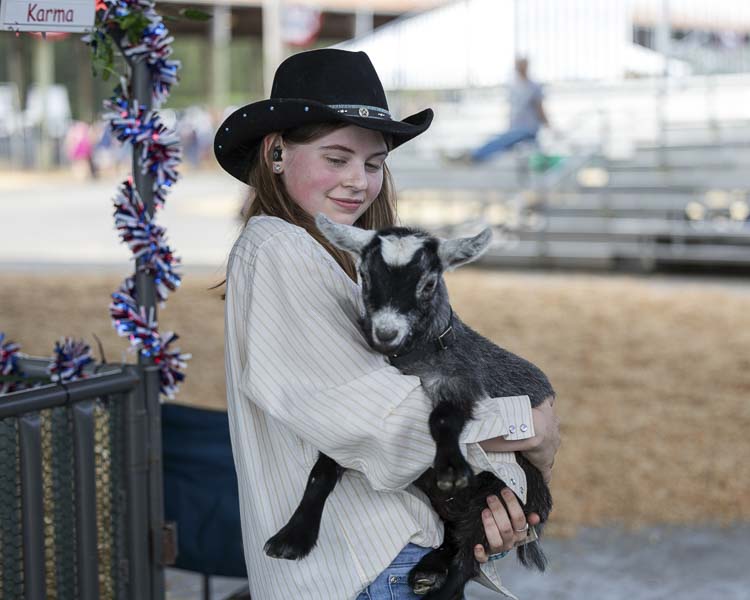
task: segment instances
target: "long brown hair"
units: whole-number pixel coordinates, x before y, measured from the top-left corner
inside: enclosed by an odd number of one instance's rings
[[[280,177],[272,172],[272,149],[270,145],[264,152],[263,141],[250,160],[248,183],[253,189],[254,194],[249,207],[243,214],[243,229],[251,217],[261,215],[274,216],[303,228],[326,249],[351,279],[356,281],[356,267],[351,255],[333,246],[318,230],[313,217],[304,211],[289,195]],[[394,225],[396,221],[396,195],[390,172],[386,164],[383,164],[383,183],[380,191],[371,205],[353,225],[366,229],[378,229]],[[299,144],[310,143],[340,128],[347,126],[345,122],[331,122],[306,125],[281,132],[282,139],[291,144]],[[384,135],[387,146],[391,147],[389,136]],[[226,280],[213,287],[220,287]]]

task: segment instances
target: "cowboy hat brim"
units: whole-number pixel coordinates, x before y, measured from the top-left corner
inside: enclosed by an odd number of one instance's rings
[[[260,101],[241,107],[228,116],[217,131],[214,141],[214,152],[219,165],[231,175],[244,183],[248,183],[248,171],[252,158],[258,150],[261,140],[269,133],[282,131],[308,124],[324,122],[346,122],[368,129],[390,134],[395,148],[422,133],[429,127],[433,118],[433,110],[427,109],[399,121],[377,116],[360,116],[356,114],[344,114],[341,110],[313,100],[279,98]],[[371,111],[375,113],[379,110],[375,108]]]

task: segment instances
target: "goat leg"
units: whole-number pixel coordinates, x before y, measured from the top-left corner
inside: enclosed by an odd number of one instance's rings
[[[443,492],[449,493],[467,487],[472,479],[473,473],[468,463],[460,451],[458,439],[467,419],[461,408],[448,401],[440,401],[431,413],[429,420],[430,432],[436,443],[436,451],[434,466],[437,487]]]
[[[319,453],[318,458],[310,473],[302,499],[298,507],[286,525],[267,541],[264,546],[265,553],[272,558],[280,558],[292,560],[300,559],[308,555],[317,543],[324,505],[328,497],[341,477],[345,469],[325,454]]]
[[[444,585],[452,560],[456,553],[456,547],[452,540],[453,536],[448,533],[449,524],[446,523],[445,541],[442,545],[425,555],[409,573],[408,582],[415,595],[423,595]]]
[[[468,553],[458,548],[451,561],[443,584],[438,588],[431,589],[427,594],[423,596],[423,600],[462,600],[465,585],[470,579],[478,574],[478,565],[473,555],[473,547],[472,551]]]

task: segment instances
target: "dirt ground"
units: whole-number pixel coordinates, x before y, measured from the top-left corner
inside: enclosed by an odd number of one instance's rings
[[[552,488],[556,506],[547,533],[570,536],[581,525],[619,525],[727,523],[750,521],[750,302],[750,286],[717,286],[652,278],[567,274],[527,274],[465,269],[448,277],[454,307],[466,322],[501,345],[537,363],[549,376],[558,393],[557,407],[562,423],[563,445],[558,456]],[[107,310],[110,293],[118,286],[122,276],[87,272],[68,274],[0,272],[0,329],[31,355],[50,355],[56,339],[64,335],[86,338],[99,358],[92,332],[101,338],[108,361],[121,361],[127,344],[112,330]],[[182,351],[193,353],[178,402],[220,409],[224,407],[223,312],[220,291],[206,289],[220,279],[191,274],[160,314],[161,329],[179,332]]]

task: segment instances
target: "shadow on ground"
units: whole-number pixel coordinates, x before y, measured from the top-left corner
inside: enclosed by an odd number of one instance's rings
[[[522,600],[672,600],[747,600],[750,596],[750,525],[743,524],[731,527],[702,527],[698,528],[656,527],[630,532],[613,529],[584,529],[573,539],[547,539],[544,544],[550,562],[548,570],[543,576],[524,570],[516,560],[509,561],[504,579],[506,586]],[[473,584],[467,600],[496,600],[499,596]]]
[[[504,584],[522,600],[715,600],[749,600],[750,593],[750,525],[743,524],[729,527],[654,527],[633,532],[608,528],[584,529],[576,537],[568,539],[547,539],[544,544],[550,563],[547,572],[541,575],[525,570],[511,555],[504,560]],[[168,600],[198,600],[202,598],[200,577],[181,571],[169,570],[167,576]],[[222,600],[242,586],[243,580],[215,578],[212,587],[214,600]],[[499,600],[501,596],[473,583],[467,587],[467,600]]]

